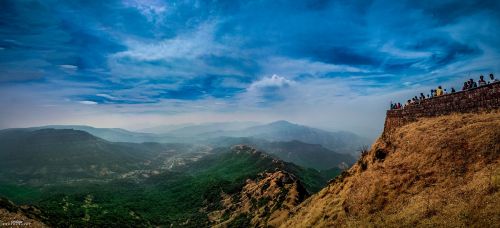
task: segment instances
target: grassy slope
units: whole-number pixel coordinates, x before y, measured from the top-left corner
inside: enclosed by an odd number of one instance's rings
[[[491,113],[475,114],[457,114],[433,118],[425,118],[400,128],[377,141],[368,153],[343,176],[307,200],[293,211],[291,217],[281,227],[295,227],[314,226],[321,227],[344,226],[382,226],[399,227],[403,226],[438,227],[466,227],[470,226],[483,227],[495,226],[500,224],[500,161],[500,111]],[[385,159],[381,159],[383,153],[387,153]]]

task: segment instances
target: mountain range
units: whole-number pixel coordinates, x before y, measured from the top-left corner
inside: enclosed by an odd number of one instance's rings
[[[318,144],[335,152],[349,154],[357,156],[361,147],[371,144],[370,140],[352,133],[344,131],[333,132],[296,124],[281,120],[267,124],[260,124],[253,122],[228,122],[197,124],[164,126],[158,128],[162,130],[155,129],[157,133],[147,133],[130,131],[118,128],[98,128],[81,125],[51,125],[39,127],[27,128],[32,130],[49,128],[58,129],[72,129],[85,131],[103,139],[114,142],[157,142],[161,143],[178,142],[193,143],[220,137],[249,137],[271,141],[291,141],[295,140],[311,144]]]
[[[115,146],[119,143],[133,143],[184,144],[215,147],[232,145],[245,143],[266,151],[286,161],[291,162],[307,167],[319,170],[339,167],[343,168],[352,163],[359,154],[360,148],[367,145],[369,140],[348,132],[331,132],[291,123],[286,121],[279,121],[268,124],[260,124],[253,122],[241,122],[213,123],[184,125],[162,126],[163,133],[147,133],[130,131],[118,128],[98,128],[80,125],[52,125],[28,128],[8,129],[1,131],[21,131],[28,132],[46,129],[71,129],[85,132],[114,144]]]

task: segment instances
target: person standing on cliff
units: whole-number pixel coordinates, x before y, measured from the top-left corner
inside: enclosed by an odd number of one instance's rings
[[[462,88],[462,91],[464,91],[468,89],[469,88],[468,83],[469,82],[464,82],[464,84]]]
[[[490,79],[488,83],[493,83],[498,82],[498,79],[495,79],[494,75],[491,73],[489,75]]]
[[[442,96],[443,94],[443,90],[441,86],[438,86],[437,90],[436,91],[436,96]]]
[[[469,81],[469,89],[477,88],[477,83],[471,78]]]
[[[480,80],[479,78],[478,85],[481,86],[485,86],[487,84],[485,80],[484,81],[484,76],[482,75],[480,75]]]
[[[420,100],[424,100],[425,99],[425,95],[422,93],[420,93]]]
[[[391,110],[396,109],[397,109],[397,104],[392,102],[391,100]]]

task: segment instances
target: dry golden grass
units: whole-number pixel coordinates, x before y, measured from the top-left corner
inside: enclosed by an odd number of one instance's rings
[[[358,161],[348,172],[346,177],[337,180],[291,211],[291,215],[281,227],[415,227],[500,227],[500,111],[487,113],[473,114],[456,114],[432,118],[423,118],[418,121],[404,126],[378,139],[367,154]]]
[[[43,228],[48,227],[48,226],[38,220],[27,217],[24,213],[20,212],[13,212],[6,210],[8,209],[0,208],[0,227],[24,227]],[[20,224],[16,223],[18,222],[22,222]]]

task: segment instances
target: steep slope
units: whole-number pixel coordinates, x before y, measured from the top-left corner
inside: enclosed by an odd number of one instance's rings
[[[247,180],[245,185],[239,193],[232,195],[224,195],[222,201],[223,209],[210,213],[209,218],[214,223],[213,227],[249,227],[250,225],[262,227],[265,226],[275,226],[283,222],[283,219],[287,218],[290,209],[296,206],[310,195],[294,175],[284,171],[279,170],[274,172],[263,173],[257,178],[253,180]]]
[[[491,227],[500,225],[500,158],[500,112],[474,114],[456,114],[432,118],[423,118],[415,122],[401,127],[392,132],[386,132],[352,168],[292,211],[291,216],[280,227],[334,227],[343,226],[347,227],[370,226],[407,227],[413,226],[424,227]]]
[[[31,206],[17,206],[12,202],[4,198],[0,198],[0,226],[11,227],[20,227],[27,226],[36,228],[49,227],[41,221],[45,218],[43,218],[39,209],[35,207]]]

